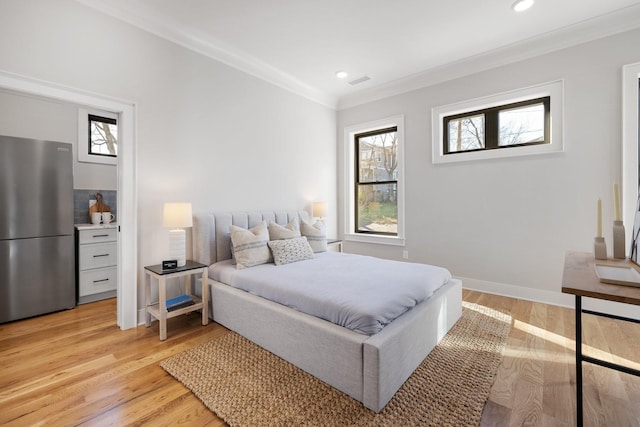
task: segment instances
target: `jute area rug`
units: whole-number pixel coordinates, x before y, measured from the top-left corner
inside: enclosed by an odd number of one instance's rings
[[[165,370],[188,388],[211,410],[231,426],[478,426],[484,405],[488,397],[510,327],[511,319],[509,315],[475,304],[463,303],[463,316],[425,359],[381,412],[377,414],[355,400],[233,332],[164,360],[161,365]]]

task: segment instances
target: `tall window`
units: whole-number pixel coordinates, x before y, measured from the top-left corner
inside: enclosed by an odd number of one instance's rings
[[[374,130],[354,135],[356,153],[355,184],[355,194],[357,198],[355,205],[355,232],[398,236],[398,143],[397,126]]]

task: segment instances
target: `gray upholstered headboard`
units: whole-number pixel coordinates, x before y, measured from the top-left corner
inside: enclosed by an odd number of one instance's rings
[[[266,219],[267,225],[271,219],[281,225],[285,225],[294,217],[309,222],[309,213],[302,211],[280,211],[246,212],[202,213],[193,215],[192,241],[193,247],[193,259],[198,262],[209,265],[215,262],[231,258],[230,241],[230,224],[249,229]]]

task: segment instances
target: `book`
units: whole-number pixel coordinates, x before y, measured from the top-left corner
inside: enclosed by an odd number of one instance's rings
[[[195,304],[191,296],[187,295],[180,295],[180,296],[173,298],[167,300],[166,303],[167,311],[172,311]]]
[[[188,301],[186,301],[182,303],[176,305],[170,306],[172,307],[167,307],[167,311],[169,312],[177,310],[181,308],[187,307],[195,304],[196,303],[192,300]]]

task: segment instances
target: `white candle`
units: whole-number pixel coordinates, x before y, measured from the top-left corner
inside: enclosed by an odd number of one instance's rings
[[[618,184],[614,182],[614,202],[615,214],[615,218],[616,222],[621,220],[620,213],[620,206],[619,193]]]
[[[601,199],[598,199],[597,204],[597,237],[602,237],[602,206]]]

